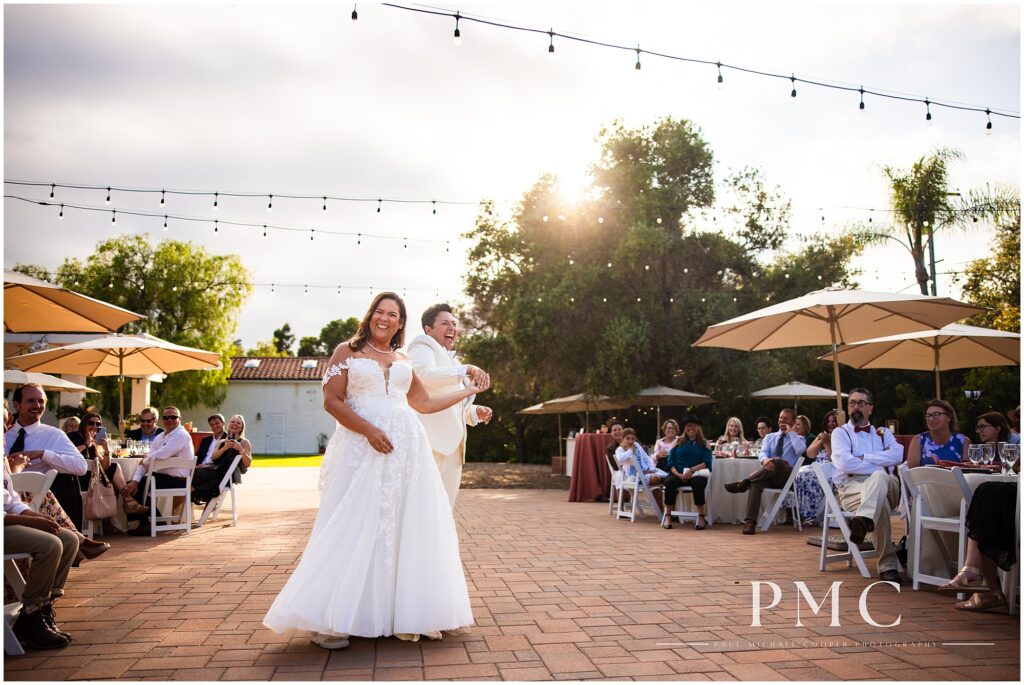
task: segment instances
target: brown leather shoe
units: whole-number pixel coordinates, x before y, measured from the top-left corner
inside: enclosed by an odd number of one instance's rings
[[[756,531],[755,521],[747,519],[744,523],[742,534],[747,535],[754,535]]]
[[[745,479],[744,480],[727,483],[724,485],[724,489],[728,492],[736,494],[746,492],[750,487],[750,481]]]
[[[110,549],[109,543],[88,541],[93,544],[81,544],[79,548],[80,554],[89,560],[94,559]]]
[[[864,540],[867,534],[874,530],[874,521],[868,517],[856,516],[849,520],[849,526],[851,531],[850,540],[854,545],[860,545]]]

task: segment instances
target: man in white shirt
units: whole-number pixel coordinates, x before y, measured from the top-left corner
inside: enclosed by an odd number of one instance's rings
[[[80,482],[77,477],[87,473],[88,467],[85,459],[65,432],[55,427],[40,422],[46,408],[46,394],[40,384],[30,383],[17,388],[13,394],[13,404],[18,418],[5,435],[6,453],[14,460],[26,461],[23,471],[44,473],[53,468],[59,473],[50,489],[63,509],[77,526],[83,522],[83,507]]]
[[[139,506],[126,507],[126,512],[141,516],[140,526],[130,533],[148,534],[149,524],[149,509],[142,510],[149,470],[161,468],[157,462],[177,457],[194,458],[192,438],[181,424],[181,414],[178,408],[169,405],[162,410],[162,421],[164,425],[164,432],[153,441],[148,454],[136,469],[131,482],[127,484],[123,493],[125,499],[133,498]],[[179,488],[184,486],[188,473],[187,468],[174,468],[151,473],[158,487],[169,488]]]
[[[852,543],[860,545],[868,533],[874,532],[873,541],[878,554],[878,566],[881,580],[900,583],[898,563],[891,537],[890,515],[899,502],[900,490],[898,479],[888,471],[903,462],[903,447],[896,441],[889,428],[876,428],[869,423],[873,405],[873,395],[866,388],[855,388],[849,392],[848,403],[849,421],[831,432],[833,482],[839,487],[839,500],[843,510],[857,514],[849,522]]]
[[[416,337],[409,345],[407,354],[419,378],[431,394],[462,388],[464,378],[469,377],[483,390],[489,386],[489,377],[480,367],[457,363],[453,350],[457,335],[457,322],[448,304],[436,304],[426,310],[421,318],[424,334]],[[465,404],[457,404],[445,410],[431,414],[420,414],[419,417],[427,433],[446,490],[453,510],[459,488],[466,450],[466,427],[489,422],[492,416],[491,408],[473,404],[472,400],[466,400]]]
[[[32,556],[22,597],[22,608],[12,628],[16,636],[25,647],[36,649],[49,649],[65,647],[70,641],[70,635],[58,629],[52,603],[64,594],[64,586],[71,566],[78,554],[80,536],[73,531],[59,527],[50,516],[32,511],[21,499],[13,487],[6,458],[4,464],[4,554],[27,553]]]

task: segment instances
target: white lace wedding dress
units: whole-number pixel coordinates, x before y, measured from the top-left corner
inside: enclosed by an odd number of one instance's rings
[[[414,371],[406,360],[397,361],[388,370],[369,358],[351,358],[344,364],[329,368],[323,382],[348,369],[347,403],[361,416],[386,432],[395,449],[387,455],[375,451],[363,436],[338,425],[327,448],[321,469],[321,505],[301,560],[266,615],[264,625],[279,633],[296,628],[334,636],[376,636],[428,634],[472,625],[473,621],[455,526],[448,499],[424,429],[406,399]]]

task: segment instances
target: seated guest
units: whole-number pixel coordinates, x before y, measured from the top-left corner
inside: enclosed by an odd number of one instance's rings
[[[1020,444],[1020,405],[1014,409],[1012,409],[1007,412],[1007,416],[1010,426],[1010,433],[1007,441],[1012,444]]]
[[[957,416],[954,408],[948,401],[935,399],[928,402],[925,412],[926,423],[928,430],[914,437],[909,446],[907,461],[909,469],[921,466],[937,466],[939,461],[963,462],[967,461],[968,448],[971,443],[967,437],[958,433]]]
[[[824,494],[819,484],[811,464],[806,464],[801,467],[794,483],[794,487],[799,497],[801,521],[805,525],[821,525],[824,507]],[[820,462],[827,462],[831,460],[831,432],[837,427],[836,416],[836,410],[831,410],[825,416],[819,433],[808,447],[805,456]]]
[[[224,440],[227,436],[224,430],[225,424],[224,417],[220,414],[213,414],[208,419],[208,424],[213,434],[205,437],[201,440],[195,454],[197,467],[203,465],[211,463],[213,453],[220,442]]]
[[[220,494],[219,486],[236,455],[242,454],[241,467],[247,468],[251,463],[252,448],[250,443],[244,436],[245,425],[243,416],[234,415],[229,422],[226,436],[218,443],[210,453],[210,461],[196,467],[192,480],[193,492],[192,500],[198,504],[209,501]]]
[[[804,438],[806,444],[810,444],[811,424],[810,419],[805,415],[798,415],[794,421],[793,430],[799,435]]]
[[[790,408],[784,408],[779,415],[779,431],[767,435],[763,440],[759,459],[761,466],[745,479],[725,484],[724,489],[731,493],[740,493],[749,491],[746,516],[742,533],[746,535],[753,535],[756,531],[756,522],[759,516],[761,497],[764,488],[780,488],[784,486],[794,465],[807,448],[806,440],[795,431],[791,429],[796,419],[796,412]]]
[[[149,453],[136,470],[132,481],[128,483],[123,493],[126,513],[134,515],[140,519],[140,526],[129,533],[139,535],[148,534],[150,508],[143,504],[149,477],[153,477],[158,488],[183,488],[189,470],[182,468],[170,469],[166,472],[156,472],[160,461],[173,458],[194,458],[192,450],[193,443],[190,435],[181,424],[181,414],[177,407],[169,406],[163,409],[162,415],[165,431],[153,441]],[[148,469],[155,469],[151,475],[147,473]]]
[[[1016,528],[1017,522],[1016,503],[1018,483],[1014,482],[987,482],[978,486],[974,493],[966,517],[966,526],[968,538],[965,565],[951,581],[940,587],[939,591],[962,593],[973,593],[970,599],[955,603],[954,607],[961,610],[974,611],[1007,610],[1007,599],[1001,591],[997,568],[1009,572],[1017,560]]]
[[[670,452],[668,458],[669,476],[663,480],[664,488],[664,513],[662,527],[668,529],[672,528],[670,513],[674,507],[679,488],[687,486],[691,487],[694,503],[698,513],[695,529],[702,530],[708,526],[705,517],[705,491],[712,466],[713,458],[702,431],[700,420],[694,415],[688,415],[683,419],[684,427],[684,434]]]
[[[859,545],[870,531],[874,533],[873,542],[878,554],[878,568],[881,580],[900,583],[898,563],[890,532],[890,517],[900,498],[900,486],[897,478],[887,471],[903,462],[903,447],[897,442],[889,429],[871,426],[870,419],[873,408],[873,396],[866,388],[854,388],[849,392],[848,401],[849,421],[831,432],[832,463],[834,467],[832,480],[838,487],[840,507],[856,515],[849,520],[852,544]]]
[[[614,422],[609,425],[610,433],[613,439],[606,451],[606,456],[610,464],[611,463],[615,463],[615,453],[622,439],[623,431],[623,424],[618,422]]]
[[[140,413],[140,427],[126,431],[125,435],[127,439],[151,443],[159,435],[164,432],[163,429],[157,426],[157,410],[151,407],[146,407]]]
[[[716,444],[716,449],[720,451],[726,446],[738,442],[741,453],[746,453],[749,447],[749,443],[745,439],[742,423],[738,417],[730,417],[727,422],[724,434],[717,439]]]
[[[70,643],[70,634],[60,630],[55,621],[54,602],[64,595],[64,586],[72,564],[78,555],[80,537],[76,533],[60,527],[49,516],[32,511],[14,490],[5,459],[4,480],[4,554],[27,553],[31,555],[31,562],[27,570],[25,587],[21,597],[22,607],[12,629],[20,643],[28,649],[47,649],[62,648]]]
[[[40,384],[30,383],[17,388],[13,395],[13,404],[19,417],[5,435],[6,452],[12,457],[22,454],[28,459],[24,471],[44,473],[53,468],[58,474],[50,489],[63,509],[77,525],[83,520],[83,505],[78,477],[87,473],[87,463],[67,434],[58,428],[43,424],[41,420],[46,408],[46,396]]]
[[[73,416],[68,418],[61,424],[61,429],[66,433],[70,434],[78,431],[80,426],[81,420],[77,417]]]
[[[993,444],[994,448],[1000,442],[1008,442],[1010,434],[1010,428],[1006,418],[999,413],[994,411],[987,412],[979,416],[976,421],[976,431],[979,437],[979,444]]]
[[[664,470],[667,469],[667,457],[672,448],[676,445],[679,437],[679,427],[677,422],[673,419],[668,419],[661,425],[661,437],[655,442],[653,458],[658,462],[658,467]]]
[[[750,450],[755,453],[759,453],[762,448],[764,438],[772,432],[772,425],[769,419],[766,417],[760,416],[755,421],[755,425],[758,437],[750,446]]]
[[[71,433],[68,436],[87,460],[94,460],[99,464],[100,472],[100,481],[102,485],[113,485],[115,493],[120,493],[126,485],[126,481],[120,467],[117,463],[112,462],[106,438],[96,441],[97,433],[102,426],[102,417],[97,413],[88,411],[83,418],[79,431]],[[92,466],[89,472],[79,478],[81,491],[87,491],[92,477]],[[85,526],[84,511],[82,525]]]

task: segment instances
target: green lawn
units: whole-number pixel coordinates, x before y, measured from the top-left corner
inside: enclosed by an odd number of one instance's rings
[[[319,467],[324,456],[318,454],[312,455],[258,455],[253,455],[253,460],[252,467],[282,467],[286,466],[303,467]]]

